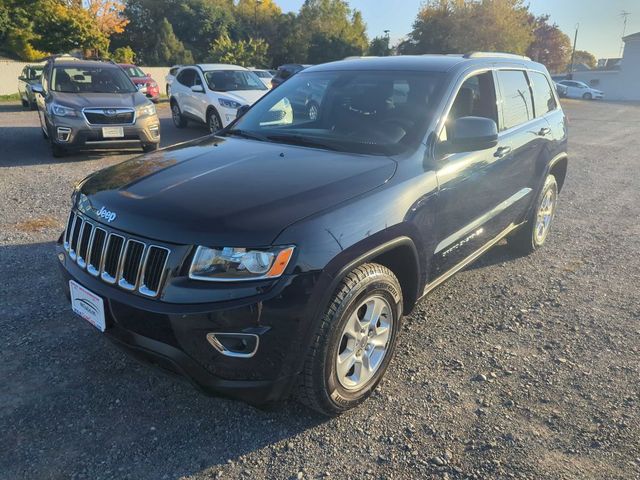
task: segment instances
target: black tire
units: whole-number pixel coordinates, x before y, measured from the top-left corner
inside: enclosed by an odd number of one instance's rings
[[[593,98],[591,93],[586,93],[583,95],[583,99],[588,100],[592,100],[592,98]]]
[[[21,98],[22,107],[25,108],[30,108],[30,104],[28,100],[22,99]]]
[[[214,108],[210,108],[207,112],[206,123],[209,133],[214,134],[223,128],[221,119],[217,112]]]
[[[158,150],[159,146],[159,144],[157,143],[152,143],[148,144],[144,144],[142,147],[142,150],[146,153],[152,152]]]
[[[35,111],[38,109],[37,104],[35,101],[31,101],[29,105],[30,110]]]
[[[66,151],[65,148],[58,144],[52,141],[50,141],[51,152],[52,152],[53,157],[58,158],[64,157],[66,155]]]
[[[515,232],[507,238],[508,244],[512,249],[521,254],[526,255],[533,253],[544,245],[548,236],[554,217],[557,204],[558,192],[558,185],[555,177],[551,174],[546,177],[543,187],[527,219],[526,223]],[[552,204],[550,216],[544,234],[540,235],[538,229],[539,224],[538,218],[543,202],[548,194],[552,196]]]
[[[166,96],[169,97],[170,97],[170,85],[168,84],[166,84],[166,89],[165,87],[166,92]]]
[[[381,380],[393,356],[402,322],[402,293],[400,285],[394,274],[387,268],[379,264],[369,263],[355,268],[342,280],[322,317],[307,355],[302,373],[300,374],[296,394],[298,400],[307,406],[327,416],[334,416],[353,408],[367,399],[372,393]],[[372,298],[383,299],[389,307],[385,320],[391,319],[391,326],[386,346],[386,352],[372,375],[365,383],[354,390],[345,388],[338,377],[337,370],[337,360],[340,350],[344,351],[345,327],[354,314],[360,318],[360,310],[366,306],[362,303]],[[358,348],[361,356],[363,347],[357,344],[350,349]],[[369,351],[367,346],[364,351]]]
[[[176,100],[172,100],[171,105],[172,117],[174,125],[178,128],[183,128],[187,126],[187,121],[182,114],[179,106]]]

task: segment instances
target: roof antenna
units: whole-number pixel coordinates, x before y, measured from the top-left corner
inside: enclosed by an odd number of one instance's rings
[[[622,10],[619,16],[623,18],[623,25],[622,38],[624,38],[626,33],[627,24],[628,18],[631,14],[630,12],[626,11]],[[624,44],[624,40],[621,40],[621,44],[619,57],[623,57]]]

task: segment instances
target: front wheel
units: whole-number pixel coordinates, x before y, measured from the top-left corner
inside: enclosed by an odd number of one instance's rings
[[[207,125],[208,129],[211,134],[214,134],[223,128],[221,120],[218,114],[214,109],[210,109],[207,113],[207,119],[206,117]]]
[[[548,236],[555,213],[557,204],[558,192],[558,185],[555,177],[550,174],[547,177],[540,195],[525,224],[518,229],[514,234],[507,238],[509,246],[515,250],[523,254],[530,254],[543,246]]]
[[[400,285],[394,274],[382,265],[371,263],[356,268],[343,279],[323,316],[315,334],[300,377],[297,392],[298,399],[307,406],[328,416],[336,415],[355,407],[369,397],[381,380],[393,356],[402,320],[402,293]]]
[[[592,100],[592,94],[590,93],[586,93],[583,95],[583,99],[588,100]]]
[[[159,144],[157,143],[152,143],[148,144],[144,144],[142,147],[143,152],[147,153],[152,152],[158,150],[159,146]]]
[[[171,104],[172,119],[174,124],[177,128],[184,128],[187,124],[187,120],[183,116],[177,101],[173,101]]]

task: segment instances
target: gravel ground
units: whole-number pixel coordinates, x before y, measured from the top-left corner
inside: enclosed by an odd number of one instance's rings
[[[545,250],[525,259],[516,257],[500,244],[476,264],[433,292],[406,320],[395,359],[377,393],[360,408],[336,419],[327,420],[291,401],[272,411],[261,411],[238,402],[204,396],[185,384],[130,359],[90,326],[72,314],[60,287],[53,244],[64,225],[72,184],[97,168],[127,159],[132,154],[78,155],[60,160],[51,157],[37,127],[37,116],[13,106],[0,106],[0,320],[3,339],[0,354],[0,478],[128,478],[135,479],[276,478],[640,478],[640,165],[640,106],[605,103],[564,102],[571,121],[571,162],[554,229]],[[179,131],[170,124],[168,108],[162,106],[163,137],[168,144],[205,133],[194,127]]]

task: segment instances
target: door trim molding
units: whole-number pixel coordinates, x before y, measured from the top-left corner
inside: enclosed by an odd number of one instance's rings
[[[523,223],[516,224],[512,223],[495,237],[480,248],[450,269],[425,286],[423,293],[418,301],[456,273],[477,259],[497,243],[522,224]]]
[[[481,227],[488,221],[495,217],[520,200],[529,194],[533,189],[526,187],[517,192],[513,195],[494,207],[494,208],[474,220],[459,230],[448,236],[439,243],[436,247],[434,254],[436,254],[452,245]]]

